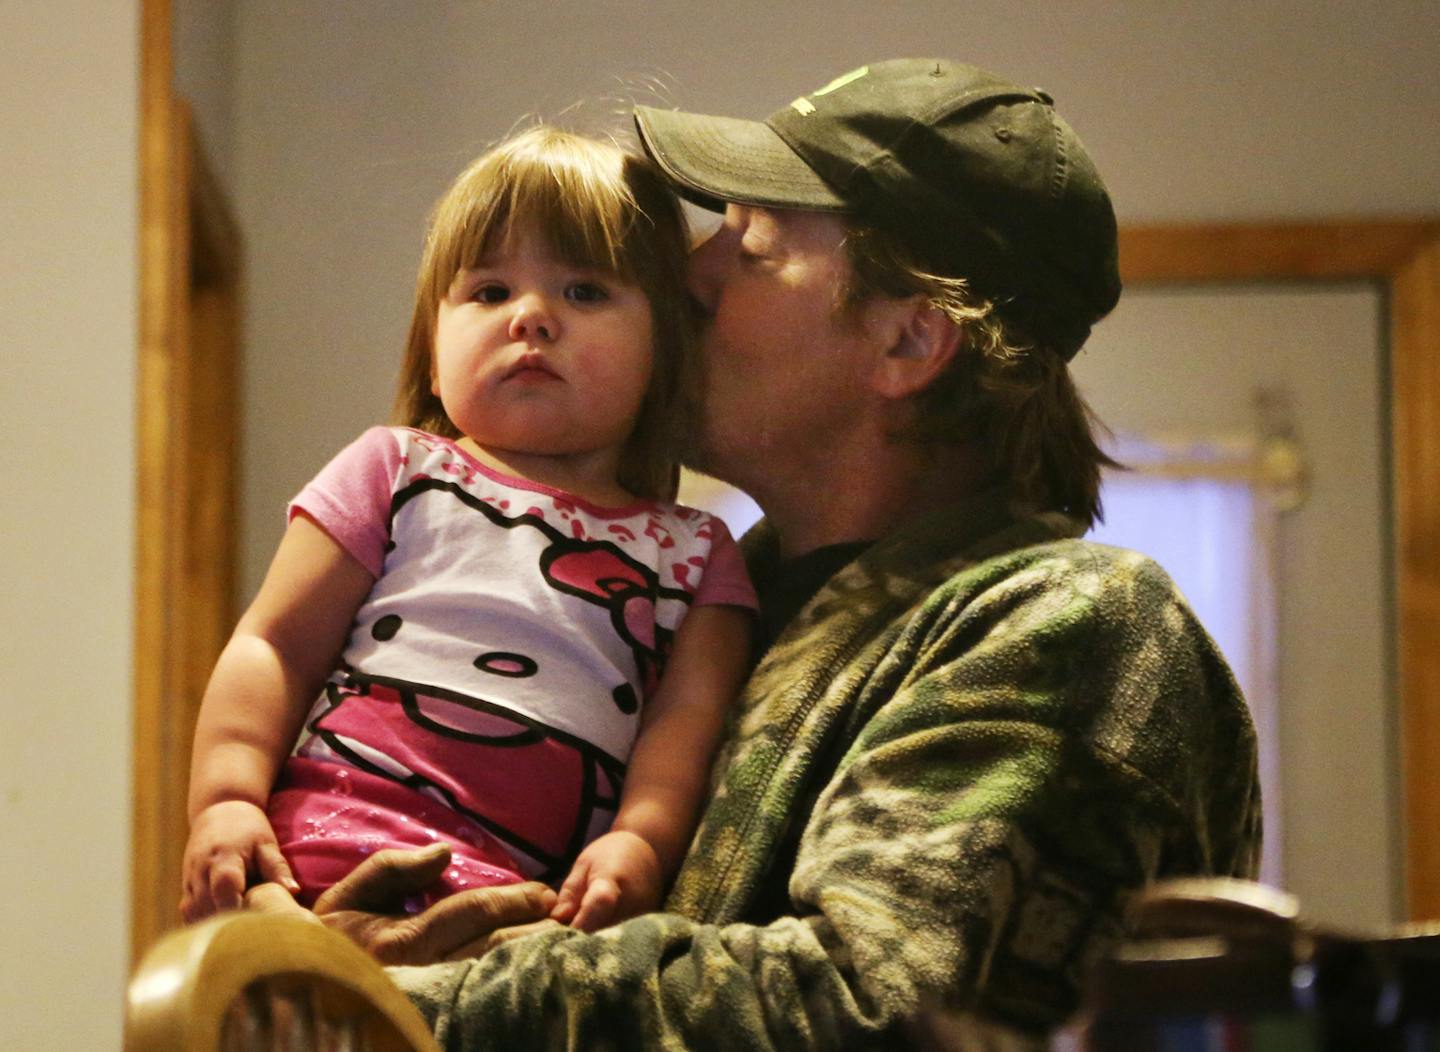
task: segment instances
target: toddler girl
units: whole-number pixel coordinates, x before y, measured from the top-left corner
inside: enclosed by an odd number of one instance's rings
[[[288,529],[258,595],[219,659],[202,702],[193,756],[182,912],[188,921],[239,904],[247,882],[280,881],[308,904],[376,848],[449,842],[453,859],[435,894],[530,879],[563,884],[555,916],[587,931],[656,907],[687,845],[726,707],[743,676],[754,597],[732,538],[718,519],[673,504],[677,432],[689,407],[692,340],[684,280],[687,236],[679,206],[649,163],[595,141],[540,127],[506,142],[471,165],[440,200],[430,222],[395,415],[404,426],[370,429],[342,452],[290,504]]]

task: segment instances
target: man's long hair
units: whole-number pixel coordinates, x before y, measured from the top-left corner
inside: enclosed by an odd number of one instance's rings
[[[995,304],[976,295],[963,278],[936,273],[917,262],[893,234],[853,221],[845,241],[853,278],[844,292],[842,309],[853,309],[871,297],[904,297],[921,294],[960,329],[960,349],[948,369],[916,397],[914,427],[904,438],[930,444],[969,445],[988,459],[991,477],[1009,484],[1014,502],[1031,509],[1061,511],[1091,526],[1101,518],[1100,479],[1102,468],[1120,466],[1100,448],[1095,435],[1103,426],[1077,390],[1063,356],[1025,333],[1022,321],[1002,316]]]

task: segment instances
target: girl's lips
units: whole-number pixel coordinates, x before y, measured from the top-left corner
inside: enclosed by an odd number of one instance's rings
[[[555,380],[560,379],[559,375],[545,363],[542,356],[536,355],[527,355],[508,369],[504,375],[505,380],[517,379],[530,381]]]

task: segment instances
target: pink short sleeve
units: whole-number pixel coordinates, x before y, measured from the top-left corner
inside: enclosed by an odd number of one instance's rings
[[[380,577],[389,538],[389,515],[394,483],[401,468],[401,451],[394,433],[382,426],[369,429],[332,459],[288,506],[287,522],[301,511],[311,518],[375,577]]]
[[[758,608],[758,601],[739,548],[722,520],[712,515],[710,525],[714,535],[705,569],[693,602],[695,606],[710,605],[733,605],[753,610]]]

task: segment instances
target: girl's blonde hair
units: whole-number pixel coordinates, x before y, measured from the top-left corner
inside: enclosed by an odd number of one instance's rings
[[[684,440],[683,423],[694,418],[694,327],[684,273],[689,237],[681,208],[652,163],[612,144],[541,125],[504,141],[468,166],[440,199],[431,214],[417,279],[414,309],[391,421],[455,438],[461,435],[431,388],[433,349],[439,307],[459,272],[477,266],[486,255],[520,231],[539,237],[553,255],[572,265],[601,270],[639,287],[648,298],[652,318],[653,372],[631,434],[622,451],[618,482],[633,494],[650,499],[673,499],[678,479],[676,453]]]

